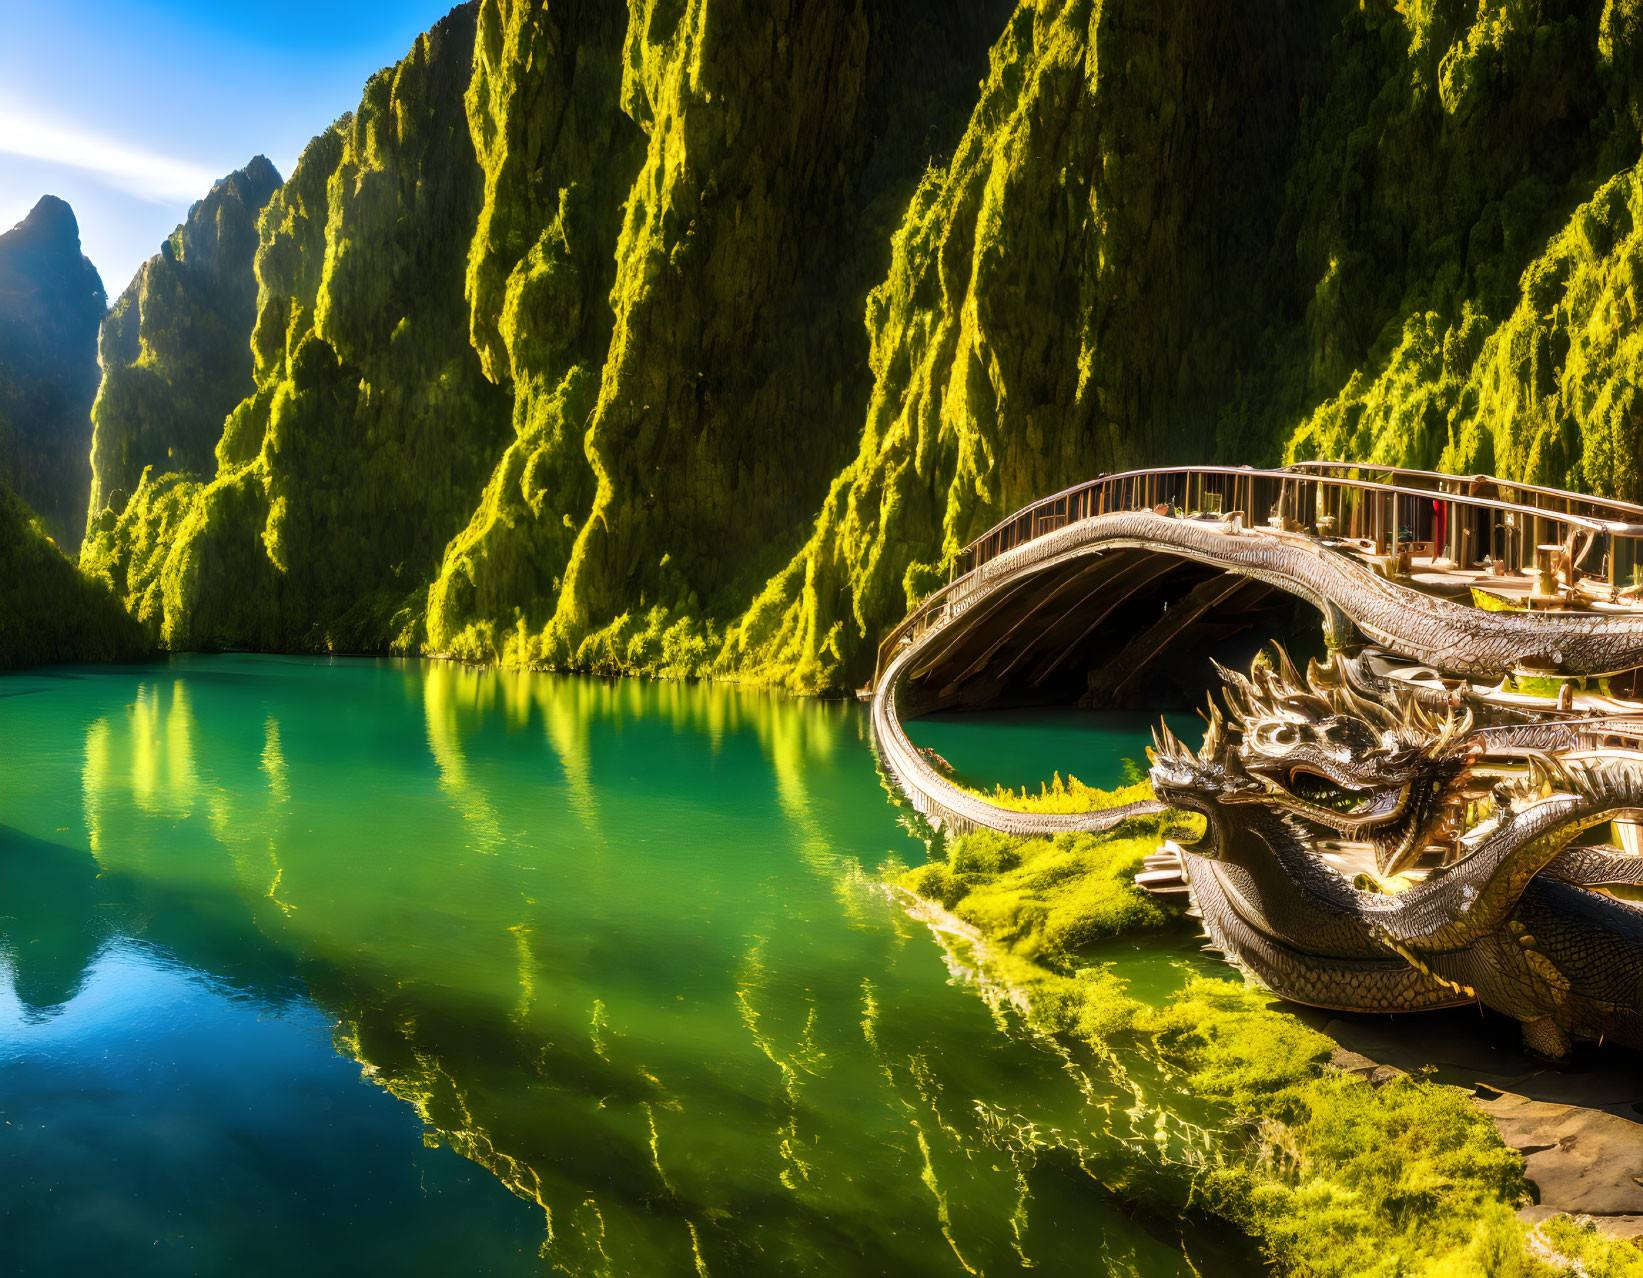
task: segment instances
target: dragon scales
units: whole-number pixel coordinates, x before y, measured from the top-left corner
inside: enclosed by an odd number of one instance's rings
[[[890,779],[928,821],[953,833],[983,827],[1028,837],[1097,830],[1166,808],[1199,814],[1206,829],[1196,843],[1166,845],[1138,878],[1150,891],[1189,895],[1216,947],[1276,994],[1336,1010],[1401,1011],[1480,1001],[1520,1019],[1531,1046],[1556,1056],[1581,1036],[1643,1045],[1643,907],[1627,897],[1642,884],[1643,702],[1620,699],[1643,694],[1643,506],[1497,480],[1317,461],[1273,470],[1206,466],[1104,475],[1018,510],[962,550],[964,571],[920,601],[881,643],[868,698],[873,736]],[[1026,811],[968,788],[906,735],[901,718],[935,710],[1071,699],[1106,706],[1180,656],[1265,624],[1264,600],[1289,594],[1321,612],[1330,662],[1299,671],[1280,649],[1260,657],[1248,676],[1228,671],[1202,747],[1194,752],[1164,730],[1152,750],[1153,797],[1123,807],[1077,812]]]
[[[1618,894],[1643,882],[1643,858],[1593,839],[1613,822],[1643,815],[1643,720],[1608,717],[1478,724],[1488,706],[1428,708],[1413,690],[1375,688],[1359,662],[1339,654],[1301,675],[1278,648],[1244,675],[1222,669],[1224,708],[1211,700],[1204,743],[1195,753],[1163,727],[1155,732],[1151,777],[1159,801],[1202,816],[1205,832],[1195,843],[1167,843],[1139,878],[1153,891],[1187,890],[1214,946],[1272,992],[1298,1002],[1347,1011],[1421,1010],[1477,1001],[1517,1018],[1532,1049],[1561,1056],[1573,1038],[1604,1038],[1643,1048],[1643,908]]]

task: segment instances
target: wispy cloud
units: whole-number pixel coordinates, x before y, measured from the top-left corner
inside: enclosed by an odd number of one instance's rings
[[[13,104],[0,103],[0,151],[90,172],[109,184],[141,199],[160,203],[200,199],[220,175],[198,164],[90,132],[76,126],[55,122]]]

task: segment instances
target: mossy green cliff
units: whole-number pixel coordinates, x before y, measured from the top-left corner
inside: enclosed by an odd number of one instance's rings
[[[103,375],[92,410],[92,484],[86,526],[95,527],[105,507],[117,518],[146,470],[208,475],[215,469],[215,449],[226,415],[254,388],[249,340],[257,312],[257,285],[253,270],[259,214],[280,184],[280,175],[265,157],[260,157],[218,182],[143,266],[103,319],[97,351]]]
[[[622,203],[644,151],[641,131],[620,110],[624,15],[607,5],[555,6],[490,1],[481,5],[473,75],[465,103],[485,192],[466,265],[467,327],[488,379],[512,391],[512,437],[502,449],[473,515],[447,548],[428,601],[428,641],[433,650],[477,658],[523,657],[523,649],[553,616],[577,531],[592,507],[593,478],[584,443],[588,416],[595,404],[614,321],[609,297],[615,278]]]
[[[809,545],[766,589],[732,633],[724,663],[805,691],[831,689],[860,674],[877,635],[941,580],[958,549],[1016,506],[1086,476],[1143,464],[1201,459],[1238,448],[1241,382],[1260,362],[1266,265],[1303,102],[1321,78],[1330,24],[1326,8],[1071,1],[1019,5],[994,50],[979,102],[951,163],[927,174],[893,239],[890,271],[866,303],[874,382],[858,454],[832,487]]]
[[[1322,113],[1366,117],[1379,128],[1378,146],[1359,135],[1331,153],[1324,128],[1312,157],[1313,198],[1302,207],[1302,228],[1319,279],[1307,320],[1355,335],[1362,344],[1321,348],[1286,456],[1340,455],[1467,471],[1488,471],[1637,500],[1642,494],[1637,378],[1637,284],[1643,261],[1636,225],[1643,27],[1635,4],[1612,0],[1604,5],[1554,4],[1468,9],[1437,6],[1404,29],[1388,28],[1331,95]]]
[[[132,660],[147,654],[149,648],[135,622],[107,585],[86,578],[56,544],[44,524],[18,497],[0,486],[0,671],[18,667],[65,662]]]
[[[931,175],[898,234],[890,276],[868,303],[876,383],[859,456],[835,486],[809,544],[734,629],[724,664],[811,691],[860,676],[878,635],[944,576],[959,547],[1021,503],[1103,470],[1192,459],[1253,463],[1326,455],[1485,471],[1632,496],[1642,435],[1631,407],[1631,213],[1638,147],[1635,13],[1628,4],[1548,3],[1314,6],[1306,16],[1274,7],[1023,5],[994,53],[994,70],[954,162]]]
[[[379,651],[392,646],[419,648],[423,596],[446,543],[465,523],[508,427],[508,399],[485,379],[467,335],[463,246],[478,216],[484,190],[463,107],[473,59],[474,7],[465,5],[420,37],[406,59],[370,79],[359,107],[309,144],[290,178],[262,211],[256,255],[257,317],[250,341],[255,388],[228,416],[215,445],[216,473],[200,483],[152,472],[139,483],[123,515],[104,518],[87,542],[81,564],[120,593],[159,642],[173,648],[244,646],[268,649]]]
[[[520,444],[506,454],[472,526],[452,547],[430,601],[429,636],[434,647],[468,656],[589,667],[695,669],[707,660],[708,619],[733,615],[802,540],[807,522],[855,440],[868,385],[859,303],[883,269],[888,236],[930,156],[950,146],[991,31],[983,13],[957,21],[940,5],[813,6],[779,16],[761,6],[636,3],[621,31],[602,18],[564,26],[533,5],[486,4],[470,111],[487,172],[487,203],[469,270],[475,344],[514,380]],[[527,157],[535,121],[556,146]],[[558,59],[523,55],[529,49],[566,50]]]
[[[781,16],[726,0],[608,5],[491,0],[460,10],[369,85],[359,111],[317,140],[261,217],[251,393],[229,416],[199,490],[156,473],[132,511],[96,531],[85,556],[167,644],[419,650],[564,668],[726,676],[831,692],[860,681],[879,635],[948,572],[961,545],[1020,503],[1106,469],[1173,461],[1267,462],[1322,453],[1485,470],[1637,497],[1643,410],[1636,400],[1640,21],[1631,0],[1211,5],[1199,0],[1025,0],[1016,6],[818,5]]]

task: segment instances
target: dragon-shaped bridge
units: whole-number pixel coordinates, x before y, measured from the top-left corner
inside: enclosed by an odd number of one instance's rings
[[[1275,470],[1209,466],[1109,474],[1036,502],[991,529],[963,550],[950,583],[923,601],[882,642],[868,697],[880,756],[914,806],[937,824],[958,832],[981,825],[1023,835],[1106,828],[1139,808],[1077,814],[1022,813],[987,802],[955,783],[902,729],[903,718],[941,709],[1038,702],[1108,706],[1150,700],[1160,681],[1180,672],[1182,653],[1212,654],[1236,634],[1269,631],[1300,600],[1317,607],[1330,649],[1353,652],[1374,678],[1392,681],[1435,703],[1455,703],[1463,688],[1507,706],[1528,681],[1554,679],[1567,710],[1609,711],[1643,679],[1643,506],[1482,477],[1313,461]],[[1602,675],[1601,692],[1571,680]]]

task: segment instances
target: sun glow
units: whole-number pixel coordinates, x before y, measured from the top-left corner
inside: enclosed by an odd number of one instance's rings
[[[37,111],[20,109],[14,104],[0,104],[0,151],[93,173],[109,185],[154,203],[199,199],[214,183],[219,173],[198,164],[85,130],[78,126],[45,119]]]

